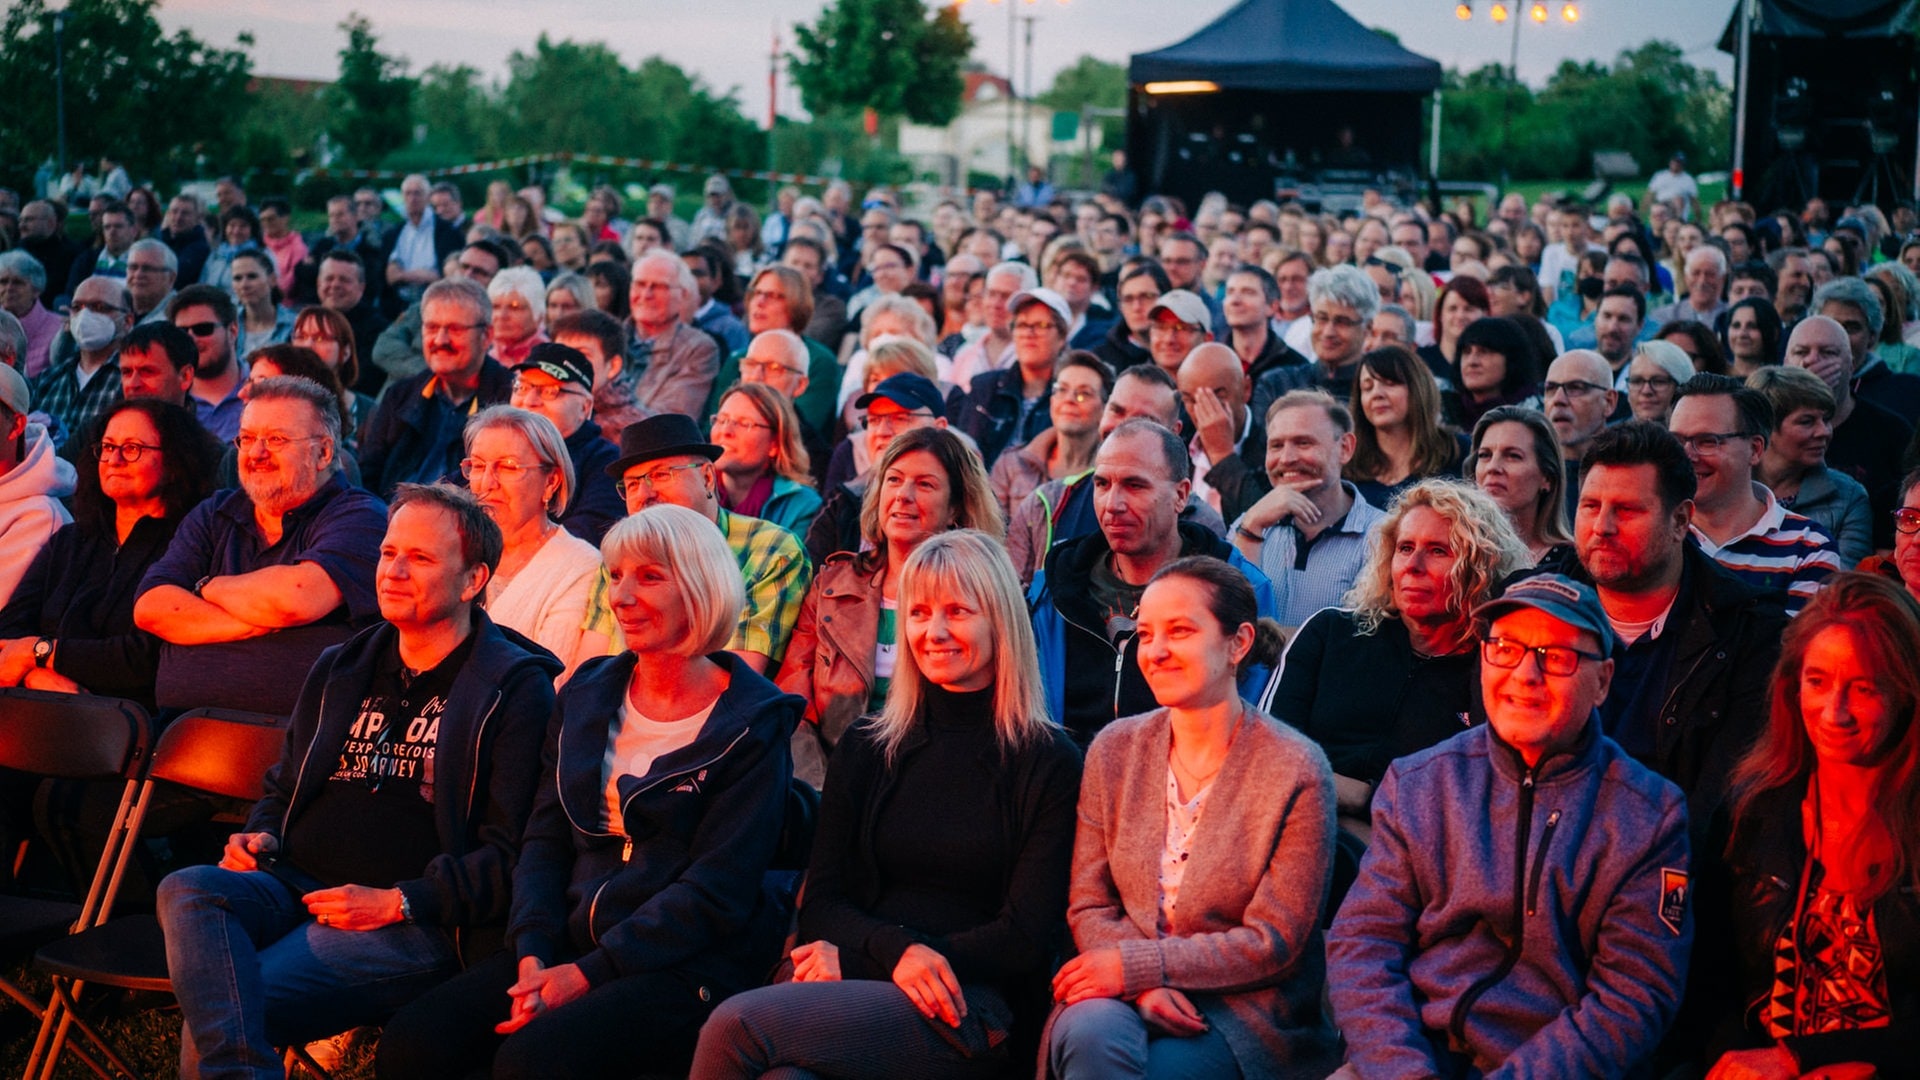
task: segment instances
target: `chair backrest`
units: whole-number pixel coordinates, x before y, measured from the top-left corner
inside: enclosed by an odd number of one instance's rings
[[[151,778],[249,802],[261,798],[264,774],[279,760],[284,746],[287,720],[276,716],[231,710],[204,708],[183,713],[168,725],[155,748]]]
[[[146,710],[133,702],[109,697],[9,688],[0,690],[0,767],[51,778],[102,780],[135,776],[145,767],[152,744],[152,724]]]

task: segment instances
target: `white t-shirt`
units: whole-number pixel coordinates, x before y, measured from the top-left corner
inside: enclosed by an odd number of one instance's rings
[[[681,720],[660,722],[640,714],[628,700],[623,705],[615,726],[609,733],[603,767],[606,824],[610,832],[625,836],[624,825],[618,781],[623,776],[645,777],[657,759],[691,744],[698,735],[711,713],[714,703]]]
[[[1648,191],[1654,200],[1662,203],[1684,198],[1698,199],[1698,187],[1695,178],[1684,172],[1676,173],[1668,169],[1662,169],[1653,175],[1648,182]]]

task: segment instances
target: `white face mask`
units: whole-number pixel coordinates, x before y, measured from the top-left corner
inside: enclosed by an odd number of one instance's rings
[[[93,352],[102,350],[112,343],[119,331],[117,320],[100,312],[84,309],[75,313],[70,322],[70,330],[78,346],[84,351]]]

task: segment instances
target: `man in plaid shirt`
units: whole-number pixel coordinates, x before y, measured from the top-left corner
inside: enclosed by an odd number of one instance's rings
[[[123,397],[117,350],[133,322],[130,298],[124,280],[98,276],[86,278],[74,291],[67,328],[78,350],[45,370],[32,383],[32,397],[37,409],[58,422],[53,426],[61,439],[85,438],[95,421]]]
[[[606,468],[616,481],[630,514],[657,503],[673,503],[702,513],[720,529],[741,567],[747,596],[740,624],[727,647],[759,672],[777,670],[810,582],[810,565],[798,538],[779,525],[722,509],[716,499],[714,465],[723,449],[706,441],[695,423],[684,415],[666,412],[629,426],[621,432],[621,457]],[[608,601],[608,583],[604,568],[597,578],[588,604],[586,627],[615,637],[617,630]]]

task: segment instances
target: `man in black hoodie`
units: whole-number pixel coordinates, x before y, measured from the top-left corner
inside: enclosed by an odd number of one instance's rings
[[[309,676],[291,720],[284,756],[270,771],[244,831],[230,838],[220,865],[189,868],[166,878],[158,893],[170,973],[183,1013],[182,1074],[276,1067],[275,1046],[306,1041],[386,1019],[394,1010],[500,943],[521,829],[531,809],[542,738],[562,665],[538,645],[493,623],[477,605],[502,552],[502,535],[469,493],[449,486],[405,486],[395,496],[376,576],[382,622],[325,651]]]

